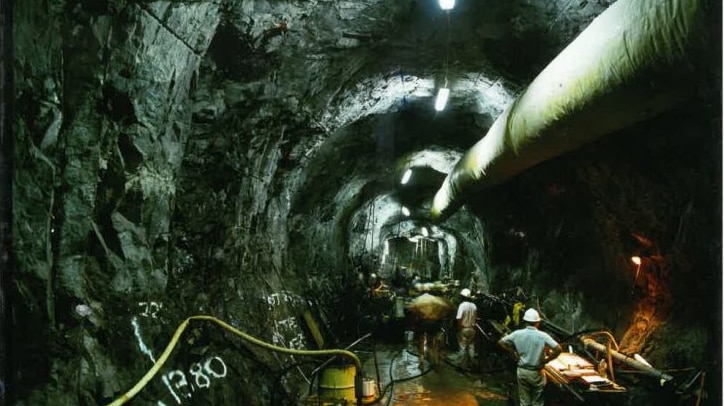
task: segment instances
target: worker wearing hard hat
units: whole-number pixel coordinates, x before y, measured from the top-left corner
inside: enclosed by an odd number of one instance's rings
[[[544,406],[543,391],[546,381],[542,370],[546,363],[556,358],[562,351],[561,346],[548,334],[539,330],[540,316],[535,309],[530,308],[524,314],[523,319],[526,323],[526,328],[514,331],[500,339],[497,343],[504,349],[512,353],[517,358],[517,377],[520,402],[521,406]],[[551,351],[546,355],[546,347]]]
[[[458,307],[456,318],[457,320],[460,368],[469,368],[469,363],[475,356],[474,342],[476,333],[477,307],[471,300],[471,291],[465,287],[460,293],[462,300]]]

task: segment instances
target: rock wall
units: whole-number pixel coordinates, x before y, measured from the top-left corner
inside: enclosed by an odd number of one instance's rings
[[[533,296],[527,305],[538,306],[550,320],[571,332],[601,328],[611,329],[625,353],[640,353],[655,365],[673,368],[694,367],[718,368],[718,362],[707,355],[717,351],[718,326],[707,321],[716,314],[720,276],[720,171],[710,169],[719,167],[721,161],[714,109],[703,98],[699,103],[626,130],[591,146],[538,166],[505,184],[482,193],[467,207],[474,207],[482,222],[492,275],[492,291],[499,291],[518,285]],[[643,258],[640,268],[630,260],[634,255]]]
[[[362,213],[379,193],[399,212],[393,171],[408,153],[433,147],[453,156],[480,136],[509,96],[505,79],[490,72],[516,66],[507,76],[526,77],[536,70],[520,62],[547,60],[543,47],[534,55],[518,55],[523,45],[485,62],[482,45],[458,50],[472,36],[483,35],[486,45],[502,46],[512,37],[522,43],[543,31],[543,21],[522,21],[504,33],[493,23],[471,24],[477,14],[466,14],[456,32],[457,57],[485,67],[485,86],[503,95],[472,112],[429,118],[427,105],[446,32],[436,28],[427,39],[422,27],[443,25],[443,19],[414,1],[306,2],[234,1],[26,1],[13,4],[13,127],[12,232],[15,269],[10,287],[8,397],[13,404],[96,405],[110,402],[132,386],[160,357],[180,323],[190,315],[213,315],[265,341],[287,348],[314,348],[304,317],[307,311],[317,316],[332,347],[356,337],[355,307],[346,305],[362,295],[356,271],[381,251],[379,235],[368,253]],[[572,330],[609,325],[627,346],[666,366],[706,365],[706,351],[716,351],[720,314],[711,313],[719,297],[721,185],[720,139],[706,107],[685,109],[654,123],[646,123],[538,168],[480,196],[439,228],[448,234],[446,265],[465,283],[475,271],[483,272],[484,291],[496,293],[519,285],[536,297],[535,301],[554,322]],[[290,404],[305,380],[306,360],[265,351],[208,322],[191,321],[165,365],[137,397],[142,404]],[[583,21],[566,17],[570,3],[527,1],[496,11],[513,18],[518,9],[534,8],[537,15],[560,15],[565,29],[550,40],[561,45]],[[465,73],[468,97],[457,102],[476,102],[479,74]],[[580,16],[592,18],[607,2],[580,2]],[[628,260],[634,253],[646,259],[639,272]],[[391,228],[392,215],[374,227],[381,233]]]
[[[19,404],[99,404],[112,400],[144,374],[163,349],[176,326],[191,309],[185,299],[177,300],[177,291],[170,289],[169,247],[172,241],[170,223],[177,195],[177,181],[189,132],[194,77],[221,16],[218,3],[115,2],[109,3],[27,1],[14,6],[15,107],[14,248],[16,266],[12,295],[11,348],[18,348],[12,361],[11,396]],[[192,368],[208,363],[219,379],[232,376],[230,359],[221,354],[189,354],[188,349],[144,394],[145,399],[169,403],[190,393],[176,394],[164,381],[170,379],[179,391]],[[254,303],[266,309],[268,297],[258,297]],[[194,300],[193,309],[205,310],[209,306]],[[256,400],[257,395],[247,393],[238,396]],[[240,376],[254,376],[241,368]]]

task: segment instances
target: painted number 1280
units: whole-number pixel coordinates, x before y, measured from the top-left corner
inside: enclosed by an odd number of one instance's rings
[[[219,356],[215,356],[202,363],[195,363],[190,366],[188,372],[188,378],[186,372],[179,370],[175,370],[163,375],[162,379],[178,404],[182,404],[182,398],[191,398],[193,393],[196,389],[207,388],[211,387],[212,379],[219,379],[227,376],[227,368],[223,360]]]

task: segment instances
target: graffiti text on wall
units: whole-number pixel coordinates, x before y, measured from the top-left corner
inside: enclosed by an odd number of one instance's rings
[[[188,370],[188,375],[185,371],[179,370],[174,370],[167,373],[162,376],[162,380],[175,400],[177,404],[181,404],[183,400],[192,398],[195,391],[209,388],[215,379],[220,379],[226,377],[227,373],[227,368],[223,360],[218,355],[205,360],[204,362],[192,363]],[[162,402],[158,401],[157,406],[165,406]]]

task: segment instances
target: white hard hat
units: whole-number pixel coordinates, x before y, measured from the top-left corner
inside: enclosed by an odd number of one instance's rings
[[[471,293],[471,291],[467,288],[465,288],[461,290],[460,295],[467,298],[468,297],[470,297]]]
[[[531,308],[525,311],[524,315],[523,320],[527,322],[539,322],[540,318],[539,314],[535,309]]]

